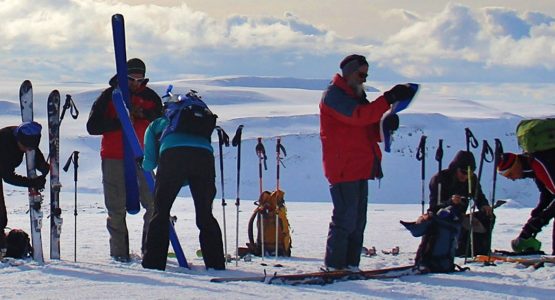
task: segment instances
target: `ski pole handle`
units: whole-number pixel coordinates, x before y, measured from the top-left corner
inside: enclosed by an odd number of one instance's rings
[[[437,147],[435,158],[437,162],[438,160],[438,172],[442,170],[442,166],[443,150],[443,139],[439,139],[439,140],[438,149]]]
[[[421,168],[421,179],[424,180],[425,178],[425,148],[426,140],[427,136],[423,135],[422,135],[419,143],[417,151],[416,158],[418,161],[422,161]]]
[[[74,168],[74,181],[77,181],[78,172],[77,171],[79,164],[78,165],[79,155],[79,151],[73,151],[73,152],[68,159],[63,168],[64,171],[67,172],[71,163],[73,162]]]
[[[478,141],[469,128],[465,128],[466,143],[466,147],[468,152],[470,151],[470,147],[475,148],[479,147],[478,146]]]

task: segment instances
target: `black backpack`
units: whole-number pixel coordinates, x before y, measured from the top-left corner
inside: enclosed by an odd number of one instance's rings
[[[446,273],[453,272],[457,270],[456,266],[454,262],[456,251],[458,244],[458,238],[461,228],[461,223],[448,217],[444,218],[434,215],[430,219],[417,224],[413,222],[400,222],[416,237],[422,236],[422,240],[417,252],[415,260],[415,265],[425,272],[440,273]]]
[[[6,243],[7,251],[5,256],[15,258],[26,258],[32,256],[33,252],[33,249],[31,245],[29,235],[24,231],[20,229],[11,229],[6,238]]]
[[[193,90],[186,94],[171,94],[171,88],[168,88],[168,95],[163,97],[169,97],[168,101],[165,104],[165,110],[164,115],[169,121],[168,125],[161,135],[160,140],[161,140],[168,134],[174,132],[180,132],[200,136],[210,140],[213,131],[215,130],[217,115],[212,112],[198,94]]]

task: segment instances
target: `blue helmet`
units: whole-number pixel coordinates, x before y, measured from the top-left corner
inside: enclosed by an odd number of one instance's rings
[[[31,122],[24,122],[20,125],[14,130],[14,134],[18,142],[20,142],[24,146],[30,148],[37,148],[40,142],[42,126],[38,123],[33,121]]]

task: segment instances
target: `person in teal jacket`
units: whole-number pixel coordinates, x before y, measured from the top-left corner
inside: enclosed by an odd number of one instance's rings
[[[212,213],[212,205],[216,193],[214,156],[210,140],[204,137],[180,132],[171,132],[159,140],[170,121],[165,117],[160,117],[150,124],[145,133],[145,145],[142,165],[145,170],[152,171],[157,167],[154,201],[154,213],[150,222],[142,264],[143,268],[165,270],[169,243],[170,210],[182,186],[188,185],[194,202],[196,218],[196,224],[200,231],[199,238],[205,266],[208,269],[225,270],[221,228]]]

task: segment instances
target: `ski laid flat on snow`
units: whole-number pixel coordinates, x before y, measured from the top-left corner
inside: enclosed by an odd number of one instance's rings
[[[494,255],[489,256],[487,255],[477,255],[473,261],[478,262],[490,263],[497,262],[505,262],[518,263],[529,266],[530,265],[534,265],[540,263],[555,263],[555,256],[545,255],[532,255],[516,256]]]
[[[49,94],[47,103],[48,121],[49,143],[50,180],[50,259],[60,259],[60,240],[61,228],[63,220],[61,216],[61,210],[59,204],[59,195],[61,187],[59,176],[59,138],[60,116],[60,94],[56,89]]]
[[[318,272],[294,274],[278,275],[279,274],[248,277],[229,277],[215,278],[211,279],[211,282],[221,283],[226,282],[244,281],[259,282],[270,284],[283,284],[287,285],[310,284],[315,284],[322,285],[329,284],[340,281],[356,280],[379,279],[397,278],[403,276],[420,274],[413,265],[405,266],[388,268],[355,272],[345,271]]]
[[[31,229],[31,238],[33,250],[33,259],[38,263],[44,263],[41,232],[43,215],[41,210],[42,196],[40,192],[32,188],[28,188],[29,198],[29,206]],[[29,80],[25,80],[21,85],[19,94],[20,98],[20,104],[22,120],[24,122],[33,122],[33,96],[32,85]],[[27,177],[32,178],[37,178],[35,164],[35,150],[31,150],[26,152]]]

